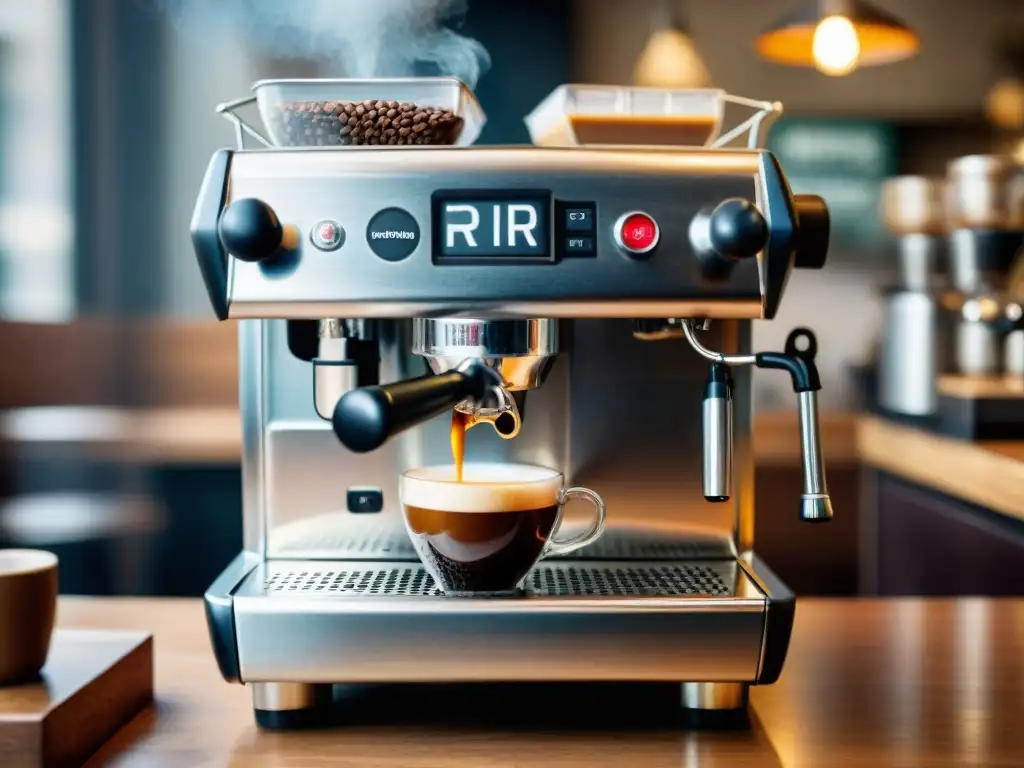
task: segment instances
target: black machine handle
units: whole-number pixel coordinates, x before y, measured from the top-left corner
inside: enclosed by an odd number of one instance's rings
[[[768,235],[768,225],[761,213],[753,203],[748,200],[740,198],[731,198],[720,203],[711,214],[709,224],[709,238],[712,246],[721,257],[732,260],[740,260],[754,257],[764,248]]]
[[[259,262],[272,259],[281,248],[284,238],[284,230],[275,212],[269,205],[255,198],[243,198],[234,201],[227,206],[221,215],[218,227],[220,239],[227,251],[234,257],[247,262]]]
[[[757,353],[755,363],[756,367],[764,369],[784,370],[791,375],[794,393],[819,391],[821,387],[819,373],[814,360],[817,353],[817,341],[813,332],[806,328],[797,328],[790,333],[783,353],[771,352]],[[805,344],[804,349],[800,349],[801,339]]]
[[[453,370],[442,374],[425,376],[384,385],[358,388],[348,392],[339,399],[334,409],[332,424],[336,435],[345,447],[354,452],[363,453],[375,450],[384,444],[388,439],[441,413],[467,398],[483,399],[490,388],[501,384],[499,375],[482,364],[473,364],[462,370]]]
[[[693,222],[698,225],[698,230],[691,230],[692,243],[704,278],[713,281],[727,280],[736,264],[743,260],[755,257],[765,246],[768,240],[769,232],[767,221],[752,201],[740,198],[729,198],[713,209],[702,209]],[[695,236],[693,232],[706,231],[703,236]]]

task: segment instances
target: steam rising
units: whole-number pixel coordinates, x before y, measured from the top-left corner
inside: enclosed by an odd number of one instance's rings
[[[491,63],[486,49],[477,41],[442,25],[461,20],[466,11],[466,0],[154,0],[190,36],[208,38],[215,44],[234,39],[272,57],[320,60],[338,69],[329,75],[351,77],[403,76],[417,73],[425,65],[436,73],[458,77],[472,89]]]

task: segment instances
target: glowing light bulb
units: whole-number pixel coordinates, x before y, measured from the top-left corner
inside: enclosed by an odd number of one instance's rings
[[[855,27],[849,19],[843,16],[829,16],[822,20],[815,29],[812,46],[813,57],[817,68],[826,75],[839,76],[848,74],[856,68],[860,54],[860,42]]]

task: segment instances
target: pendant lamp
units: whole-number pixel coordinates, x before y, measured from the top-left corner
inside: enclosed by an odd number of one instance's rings
[[[830,76],[845,76],[859,67],[890,64],[910,58],[917,52],[920,42],[916,32],[890,13],[864,0],[814,0],[803,4],[756,38],[755,49],[761,57],[770,62],[791,66],[814,68]]]
[[[681,89],[709,87],[710,78],[707,68],[694,43],[685,25],[674,10],[669,0],[660,0],[652,5],[652,33],[636,65],[634,72],[634,82],[641,86]]]

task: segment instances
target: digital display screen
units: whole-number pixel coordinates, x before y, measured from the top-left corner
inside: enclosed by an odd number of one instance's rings
[[[435,198],[434,211],[435,255],[444,258],[510,257],[545,258],[550,257],[550,196],[514,195],[508,194],[494,197],[446,196]]]

